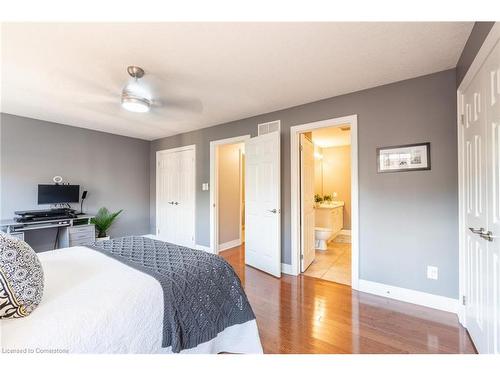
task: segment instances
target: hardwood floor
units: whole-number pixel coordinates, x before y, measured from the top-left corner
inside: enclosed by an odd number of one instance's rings
[[[244,265],[244,247],[240,246],[220,253],[234,268],[241,280],[257,318],[260,335],[265,353],[456,353],[476,353],[466,331],[458,322],[457,317],[453,314],[355,291],[348,286],[334,283],[307,276],[292,276],[284,275],[279,279]]]

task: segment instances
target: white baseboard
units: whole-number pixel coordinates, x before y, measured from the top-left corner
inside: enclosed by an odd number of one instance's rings
[[[294,276],[296,276],[296,272],[295,274],[293,271],[292,265],[289,264],[281,263],[281,271],[282,273]]]
[[[238,246],[240,246],[242,242],[241,243],[241,239],[238,239],[234,240],[220,244],[219,244],[218,248],[219,252],[222,251]]]
[[[202,245],[196,244],[195,247],[197,250],[201,250],[206,252],[213,253],[212,249],[209,247]]]
[[[428,307],[454,313],[458,313],[459,303],[457,299],[431,294],[414,290],[397,287],[366,280],[360,280],[358,289],[359,291],[389,298]]]

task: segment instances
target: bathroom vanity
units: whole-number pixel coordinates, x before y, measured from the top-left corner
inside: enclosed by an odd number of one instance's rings
[[[334,239],[343,228],[343,219],[344,201],[333,201],[328,203],[322,203],[316,206],[315,211],[315,227],[331,228],[332,235],[329,239]]]

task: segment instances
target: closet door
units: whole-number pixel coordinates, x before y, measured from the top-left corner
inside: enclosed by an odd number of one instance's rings
[[[464,92],[463,148],[464,164],[465,219],[466,291],[466,326],[479,353],[500,353],[500,214],[500,44],[496,45],[477,74]]]
[[[479,79],[473,81],[464,94],[465,110],[464,142],[466,199],[466,231],[465,236],[467,267],[467,302],[466,311],[467,327],[479,352],[483,353],[487,352],[488,345],[487,336],[487,319],[486,315],[487,281],[487,242],[480,235],[487,228],[486,181],[486,121],[481,104],[484,99],[481,95],[481,81]]]
[[[176,235],[176,244],[193,248],[195,245],[195,214],[194,216],[195,208],[195,154],[194,150],[186,150],[178,153],[178,171],[177,176],[178,186],[174,206],[176,213],[175,217]]]
[[[485,106],[487,145],[487,182],[488,220],[487,232],[484,238],[488,243],[488,254],[487,258],[488,270],[487,275],[488,295],[487,301],[489,336],[489,353],[500,354],[500,236],[500,120],[500,44],[497,44],[484,66],[483,83],[485,95]]]
[[[158,161],[157,166],[157,235],[161,240],[175,244],[190,247],[195,247],[195,149],[190,149],[159,152],[157,157]]]
[[[177,241],[176,235],[177,231],[175,218],[176,214],[175,203],[178,196],[178,187],[179,183],[178,172],[178,157],[177,153],[160,153],[158,158],[157,175],[157,236],[162,240],[167,242],[176,243]]]

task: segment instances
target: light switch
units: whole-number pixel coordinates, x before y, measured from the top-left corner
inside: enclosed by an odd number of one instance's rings
[[[209,184],[207,183],[202,183],[202,191],[208,191],[209,189]]]

